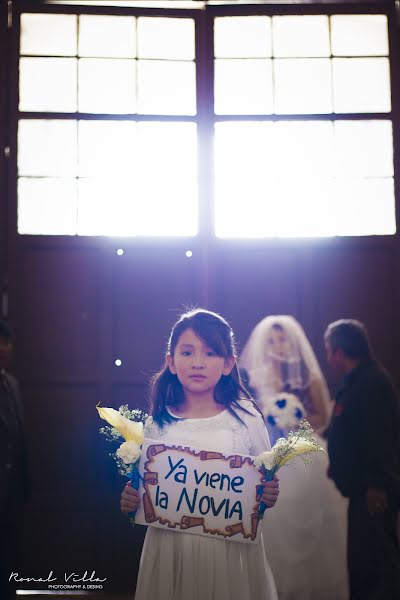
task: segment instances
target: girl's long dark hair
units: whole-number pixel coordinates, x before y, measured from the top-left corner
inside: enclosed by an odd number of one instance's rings
[[[202,309],[195,309],[183,314],[175,324],[172,329],[167,348],[167,353],[173,356],[181,334],[188,329],[192,329],[198,337],[204,341],[217,355],[226,359],[232,357],[236,358],[236,352],[233,332],[227,321],[216,313]],[[150,401],[151,413],[155,421],[161,426],[175,420],[168,411],[166,407],[175,407],[184,403],[184,390],[176,375],[171,373],[166,361],[163,367],[152,379],[150,390]],[[236,362],[229,375],[221,377],[214,390],[214,400],[223,406],[237,419],[242,422],[235,409],[250,413],[239,404],[239,400],[252,398],[242,383]]]

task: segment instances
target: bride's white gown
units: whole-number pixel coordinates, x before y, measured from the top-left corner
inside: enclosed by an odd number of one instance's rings
[[[278,600],[273,577],[267,560],[262,537],[259,544],[251,544],[228,541],[149,527],[146,536],[140,564],[135,600]],[[193,419],[181,419],[160,429],[155,424],[146,427],[145,437],[233,454],[256,455],[269,448],[268,438],[262,418],[249,402],[242,402],[253,415],[238,411],[246,427],[225,411],[211,418]],[[268,514],[269,520],[273,521],[275,508]]]
[[[346,561],[346,543],[347,501],[340,494],[327,476],[328,458],[326,453],[319,452],[314,454],[312,464],[305,465],[297,458],[295,464],[281,469],[278,474],[280,482],[280,494],[276,505],[271,513],[265,512],[262,528],[268,561],[274,574],[279,600],[345,600],[349,598]],[[320,444],[326,448],[326,443],[320,436],[315,436]]]

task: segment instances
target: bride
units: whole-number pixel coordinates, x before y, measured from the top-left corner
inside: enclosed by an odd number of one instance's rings
[[[299,461],[295,465],[279,470],[280,496],[272,514],[264,513],[263,532],[268,559],[273,572],[280,600],[347,600],[348,594],[346,559],[346,503],[327,476],[328,466],[327,453],[316,453],[311,464],[305,466]],[[256,325],[245,346],[239,364],[249,388],[253,393],[263,413],[272,444],[280,437],[286,437],[290,429],[295,429],[301,418],[305,417],[314,429],[318,443],[326,449],[326,442],[320,435],[329,423],[331,408],[330,398],[326,383],[312,348],[300,324],[292,316],[268,316]]]

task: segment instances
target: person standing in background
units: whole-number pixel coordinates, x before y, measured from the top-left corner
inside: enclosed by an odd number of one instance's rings
[[[17,572],[20,558],[24,501],[29,497],[29,483],[25,439],[23,423],[23,410],[20,395],[18,382],[7,370],[12,351],[11,333],[7,324],[0,321],[0,598],[6,600],[15,600],[16,594],[16,584],[10,579],[10,575]]]
[[[348,600],[348,587],[346,563],[346,503],[327,476],[328,458],[326,453],[317,453],[311,464],[305,466],[300,463],[279,472],[280,486],[280,497],[274,509],[273,518],[269,518],[268,510],[262,523],[267,556],[273,572],[280,600]],[[329,422],[333,404],[323,374],[311,345],[300,323],[291,315],[268,315],[254,327],[240,357],[239,365],[244,372],[243,380],[247,381],[264,416],[270,438],[274,442],[299,426],[301,418],[306,418],[314,430],[319,445],[326,448],[326,441],[321,435]]]
[[[343,319],[329,324],[324,335],[327,359],[334,372],[343,378],[343,385],[337,395],[335,408],[328,432],[329,473],[342,495],[349,498],[348,517],[348,567],[350,583],[351,600],[398,600],[400,596],[400,556],[397,523],[400,505],[400,402],[388,374],[374,358],[365,326],[360,321]]]

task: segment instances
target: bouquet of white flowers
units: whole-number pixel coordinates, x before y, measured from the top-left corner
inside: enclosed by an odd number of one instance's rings
[[[253,459],[255,466],[261,469],[264,475],[265,481],[271,481],[280,468],[293,462],[295,458],[300,457],[305,465],[312,462],[310,454],[317,451],[325,451],[313,437],[313,430],[307,421],[304,418],[300,423],[299,429],[295,432],[291,431],[287,438],[279,438],[271,450],[262,453]],[[261,502],[259,509],[259,516],[262,518],[266,508],[265,504]]]
[[[110,426],[102,427],[99,431],[106,436],[109,442],[121,442],[116,451],[110,454],[117,463],[119,474],[130,477],[132,487],[138,490],[140,479],[138,468],[141,453],[141,449],[144,439],[144,422],[151,418],[143,411],[139,409],[129,410],[127,405],[123,405],[117,410],[110,408],[96,407],[101,418],[109,423]],[[129,516],[133,524],[135,514],[131,513]]]

